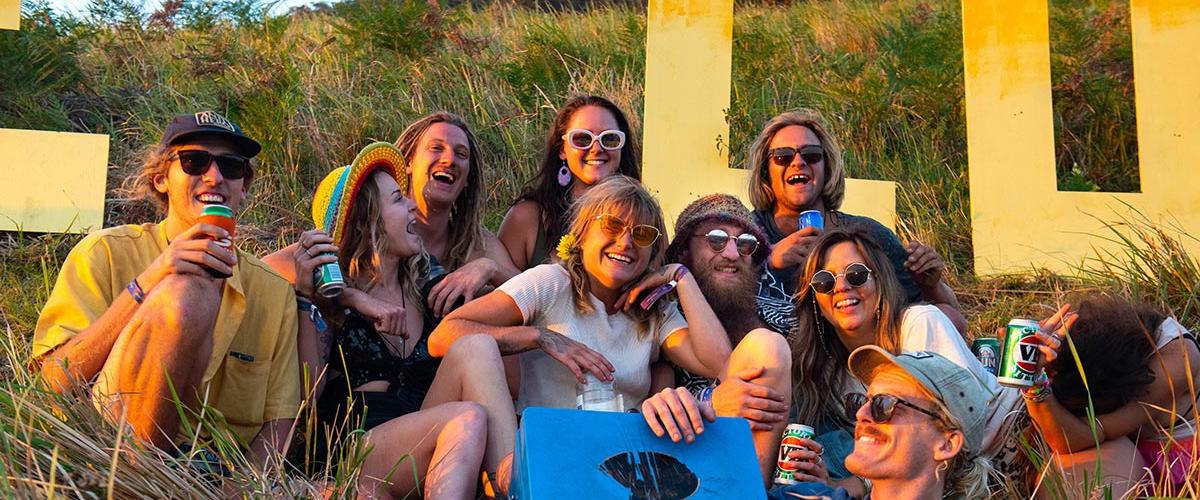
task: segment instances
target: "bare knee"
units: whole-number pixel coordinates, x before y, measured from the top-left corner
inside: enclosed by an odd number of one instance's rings
[[[760,328],[751,331],[736,345],[731,355],[730,362],[731,367],[763,366],[769,369],[775,368],[780,369],[785,373],[791,370],[791,355],[789,346],[784,336],[770,330]]]
[[[472,402],[452,402],[444,405],[453,416],[447,423],[443,431],[451,430],[467,439],[476,440],[482,445],[486,437],[487,427],[487,412],[482,405]]]
[[[214,322],[220,307],[222,282],[191,276],[174,274],[165,278],[155,286],[145,299],[144,306],[138,310],[152,315],[147,320],[175,331],[182,331],[198,325],[203,325]]]
[[[445,359],[461,359],[472,364],[491,363],[499,364],[501,359],[499,349],[494,338],[488,335],[480,334],[473,334],[461,337],[454,342],[447,353]]]

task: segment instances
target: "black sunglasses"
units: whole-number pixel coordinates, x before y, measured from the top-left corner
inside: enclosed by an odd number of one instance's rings
[[[176,153],[170,159],[178,159],[184,172],[193,176],[203,175],[208,169],[212,162],[216,161],[219,171],[224,178],[232,180],[242,179],[250,173],[250,160],[245,157],[233,154],[215,155],[203,150],[183,150]]]
[[[795,156],[799,154],[804,164],[811,165],[824,161],[825,154],[822,146],[816,145],[802,146],[799,149],[791,147],[784,147],[772,149],[768,151],[768,155],[775,164],[779,166],[787,166],[791,164]]]
[[[693,236],[698,237],[704,237],[712,250],[719,253],[724,251],[730,239],[734,239],[737,250],[739,254],[746,256],[752,255],[759,245],[758,239],[753,235],[749,233],[744,233],[736,237],[731,236],[725,231],[721,229],[714,229],[705,234]]]
[[[845,394],[843,401],[843,408],[847,419],[851,421],[857,421],[857,412],[864,405],[868,405],[872,421],[878,423],[885,423],[890,421],[898,405],[910,408],[926,415],[938,421],[946,422],[940,415],[932,411],[922,408],[896,396],[888,394],[877,394],[870,396],[856,392]]]
[[[822,270],[815,273],[810,281],[810,287],[817,293],[824,294],[828,294],[832,292],[836,285],[836,278],[844,276],[849,285],[856,288],[862,286],[870,279],[871,271],[864,263],[853,263],[846,267],[842,274],[835,274],[827,270]]]

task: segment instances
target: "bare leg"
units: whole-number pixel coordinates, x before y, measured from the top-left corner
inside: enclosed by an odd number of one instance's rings
[[[214,329],[224,282],[189,276],[171,275],[160,282],[150,293],[117,339],[92,391],[94,404],[112,421],[119,422],[123,416],[138,437],[164,449],[170,449],[180,426],[179,415],[171,394],[172,386],[185,408],[194,408],[197,401],[197,391],[212,354]]]
[[[486,411],[488,424],[487,445],[484,463],[487,471],[497,471],[502,460],[513,452],[515,442],[516,422],[515,410],[506,383],[502,361],[494,339],[486,335],[468,335],[456,340],[442,361],[429,391],[423,403],[423,408],[453,401],[470,401],[482,405]]]
[[[766,367],[762,374],[749,382],[769,387],[784,395],[784,403],[790,407],[791,401],[791,355],[785,337],[775,332],[764,329],[757,329],[750,332],[734,347],[723,379],[727,380],[745,370]],[[753,437],[756,453],[764,481],[769,481],[774,472],[780,438],[788,422],[777,422],[770,430],[753,431]]]
[[[425,476],[424,498],[432,499],[450,498],[457,499],[474,498],[476,482],[486,440],[486,413],[477,404],[457,402],[440,405],[393,419],[372,429],[364,438],[371,450],[363,464],[358,485],[359,494],[367,498],[395,498],[412,497],[420,476]]]
[[[1145,493],[1138,491],[1141,481],[1144,477],[1146,464],[1130,439],[1123,437],[1102,443],[1099,447],[1064,455],[1058,455],[1046,466],[1055,468],[1048,474],[1060,474],[1065,492],[1065,498],[1095,498],[1092,491],[1085,491],[1085,485],[1093,491],[1097,491],[1104,485],[1112,485],[1112,499],[1139,497]],[[1041,483],[1037,491],[1039,498],[1059,498],[1056,488]],[[1099,469],[1100,479],[1096,478]]]
[[[521,368],[519,354],[502,356],[508,388],[514,402],[519,394],[521,379]]]

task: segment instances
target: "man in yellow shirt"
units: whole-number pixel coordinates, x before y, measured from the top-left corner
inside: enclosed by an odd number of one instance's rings
[[[69,253],[39,320],[33,337],[33,360],[50,388],[61,393],[88,389],[96,406],[110,421],[127,423],[137,437],[169,451],[190,440],[195,419],[182,426],[172,390],[184,406],[198,414],[202,403],[220,415],[259,463],[283,451],[300,402],[300,388],[296,344],[296,304],[292,287],[257,259],[230,246],[226,229],[197,221],[205,204],[222,204],[237,212],[254,174],[250,161],[262,148],[235,124],[213,111],[176,116],[166,128],[159,144],[150,151],[138,180],[140,190],[167,209],[166,219],[159,223],[113,227],[89,234]]]

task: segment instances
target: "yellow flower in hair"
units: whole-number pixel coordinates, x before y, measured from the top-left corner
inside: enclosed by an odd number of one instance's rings
[[[563,235],[556,248],[556,253],[559,258],[564,261],[568,261],[577,241],[575,235],[568,233]]]

